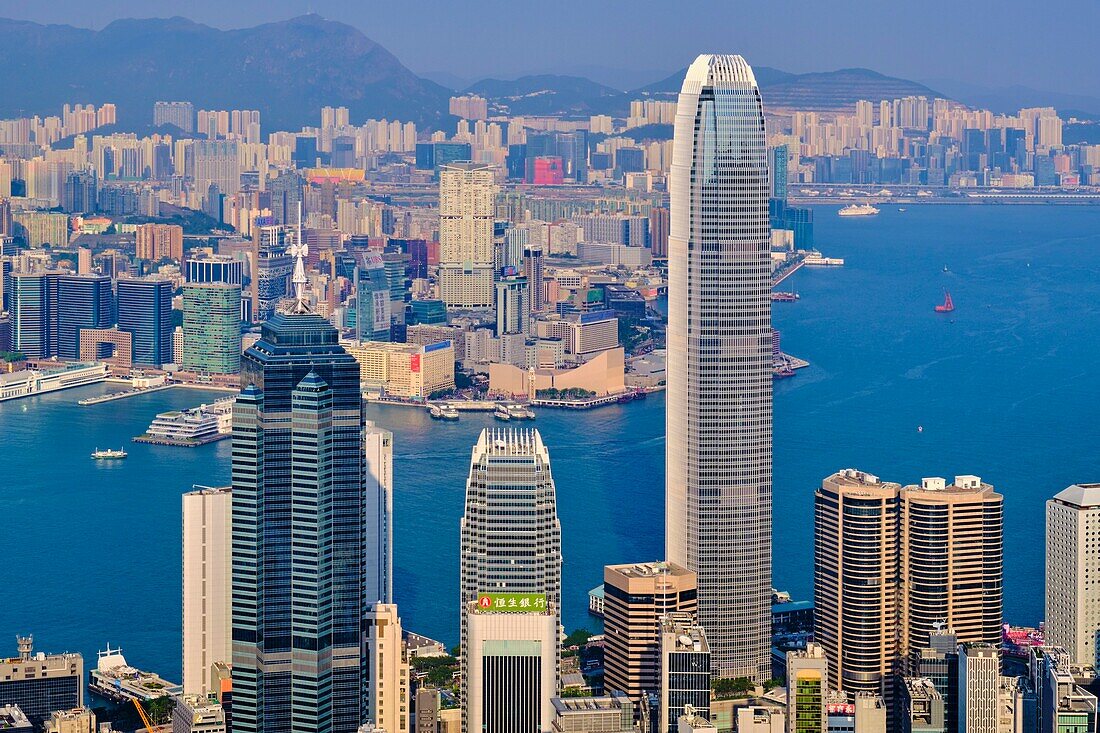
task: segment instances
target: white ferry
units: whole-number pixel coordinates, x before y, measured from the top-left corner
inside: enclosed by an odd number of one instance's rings
[[[96,460],[123,459],[127,457],[128,453],[122,449],[117,450],[109,449],[104,449],[102,450],[97,448],[91,455],[92,458]]]
[[[838,215],[843,217],[864,216],[873,216],[879,213],[880,210],[868,204],[856,205],[855,204],[844,207],[838,211]]]

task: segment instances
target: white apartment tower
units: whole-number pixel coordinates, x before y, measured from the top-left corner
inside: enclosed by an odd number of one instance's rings
[[[364,620],[364,658],[367,668],[365,676],[366,696],[365,719],[386,733],[409,733],[412,707],[409,694],[410,668],[407,652],[402,637],[402,627],[396,604],[377,603],[366,612]]]
[[[183,550],[182,589],[183,693],[189,695],[204,695],[218,690],[210,690],[210,668],[215,662],[232,663],[231,608],[231,551],[232,495],[230,488],[196,487],[194,491],[184,494],[182,500],[182,544]]]
[[[1093,666],[1098,664],[1096,638],[1100,630],[1100,586],[1096,583],[1100,575],[1100,484],[1074,484],[1055,495],[1046,505],[1046,592],[1045,596],[1046,644],[1065,648],[1074,664]]]
[[[363,504],[365,555],[366,569],[363,588],[369,596],[363,599],[364,607],[377,603],[392,603],[392,536],[393,434],[368,421],[364,431],[364,444],[366,455],[366,477]]]
[[[674,133],[673,163],[670,172],[669,317],[667,336],[666,559],[698,573],[698,620],[706,632],[716,676],[770,678],[772,387],[771,359],[769,186],[764,119],[760,94],[751,68],[740,55],[700,55],[689,68],[679,97]]]
[[[439,277],[441,298],[450,309],[492,308],[494,292],[493,279],[494,213],[497,189],[492,168],[486,165],[468,162],[456,162],[442,167],[440,174],[440,217],[439,228],[440,256]]]

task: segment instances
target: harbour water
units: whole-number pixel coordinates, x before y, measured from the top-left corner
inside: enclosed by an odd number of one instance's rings
[[[825,255],[846,259],[844,268],[802,269],[782,285],[801,294],[799,303],[776,303],[772,310],[785,350],[812,363],[775,387],[775,584],[802,600],[812,595],[812,496],[824,476],[842,467],[856,467],[905,484],[929,475],[979,474],[1006,495],[1006,618],[1015,623],[1037,624],[1042,614],[1044,501],[1071,482],[1100,480],[1100,381],[1094,376],[1100,345],[1100,208],[1029,206],[910,206],[905,213],[884,205],[877,217],[841,219],[830,206],[817,209],[817,240]],[[218,394],[176,389],[84,408],[74,401],[113,388],[101,385],[0,404],[6,480],[0,484],[5,601],[0,604],[0,655],[18,633],[34,632],[40,650],[81,650],[89,660],[103,644],[123,645],[131,662],[179,681],[179,616],[180,494],[194,484],[228,482],[229,442],[189,449],[130,444],[156,413],[212,401]],[[535,422],[499,424],[488,414],[464,414],[457,423],[437,422],[416,409],[370,406],[370,417],[395,433],[395,595],[406,627],[453,644],[457,639],[459,521],[471,448],[481,427],[540,428],[551,451],[564,539],[564,622],[567,629],[598,626],[586,612],[586,591],[600,582],[604,563],[655,560],[663,556],[664,399],[655,394],[645,401],[580,413],[540,410]],[[124,462],[94,462],[88,456],[95,447],[121,447],[131,454]],[[932,312],[949,289],[957,309],[949,315]]]

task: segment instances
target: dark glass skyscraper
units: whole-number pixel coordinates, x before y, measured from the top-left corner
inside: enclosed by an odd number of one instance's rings
[[[157,366],[173,362],[173,333],[172,306],[173,284],[171,280],[121,278],[117,281],[118,329],[132,334],[132,360],[134,365]]]
[[[112,290],[110,277],[95,275],[63,275],[57,277],[56,294],[54,309],[57,319],[57,356],[62,359],[75,360],[80,358],[80,330],[108,328],[114,323],[113,308],[114,295]],[[110,347],[104,344],[98,347],[96,358],[110,357]]]
[[[306,313],[279,313],[263,324],[261,339],[241,357],[242,389],[233,414],[233,726],[236,731],[274,733],[354,733],[360,724],[364,674],[359,627],[367,604],[375,601],[364,583],[365,534],[362,506],[365,476],[364,425],[357,362],[338,344],[338,333],[322,316]]]

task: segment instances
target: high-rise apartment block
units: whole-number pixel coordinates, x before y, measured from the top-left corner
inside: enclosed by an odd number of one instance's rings
[[[944,703],[942,696],[930,680],[919,677],[906,677],[899,680],[897,720],[899,733],[946,733]]]
[[[679,98],[675,125],[673,162],[670,175],[669,314],[667,343],[666,558],[697,573],[699,622],[706,631],[716,676],[770,678],[771,508],[771,460],[772,384],[770,308],[771,268],[765,127],[759,91],[750,66],[739,56],[702,55],[690,65]]]
[[[393,434],[367,420],[364,430],[365,467],[366,471],[363,499],[365,566],[363,585],[364,589],[364,606],[392,603],[393,566],[392,561],[393,531],[392,524],[393,502]]]
[[[240,311],[241,297],[241,286],[223,283],[191,283],[184,286],[183,321],[184,347],[182,369],[202,374],[236,374],[240,368],[241,346]]]
[[[660,622],[665,615],[678,612],[694,615],[697,606],[695,573],[674,564],[659,562],[605,566],[604,571],[604,686],[606,690],[625,693],[635,704],[640,704],[644,695],[658,690],[660,681]]]
[[[154,127],[159,127],[163,125],[172,125],[185,132],[193,132],[195,128],[195,111],[192,103],[184,101],[171,102],[167,101],[158,101],[154,103],[153,122]]]
[[[959,733],[987,733],[997,730],[1000,677],[1000,654],[997,646],[983,643],[965,643],[960,645],[958,657],[958,729]]]
[[[1046,502],[1046,589],[1045,638],[1048,645],[1066,648],[1073,663],[1097,666],[1097,638],[1100,634],[1100,484],[1073,484]]]
[[[339,344],[337,331],[319,314],[278,313],[263,325],[261,337],[242,357],[241,387],[233,413],[233,729],[257,733],[274,729],[295,733],[354,733],[362,721],[364,663],[362,647],[365,548],[362,503],[365,470],[364,425],[357,363]]]
[[[489,308],[493,306],[494,207],[497,188],[494,182],[493,168],[485,165],[467,162],[455,162],[443,167],[440,172],[440,264],[439,277],[441,298],[449,308]]]
[[[218,663],[230,663],[232,659],[231,609],[232,597],[231,577],[232,509],[232,493],[229,487],[216,488],[196,487],[194,491],[184,494],[182,499],[183,591],[182,634],[183,692],[187,695],[204,695],[219,692],[210,688],[211,667]]]
[[[147,260],[156,261],[167,258],[179,261],[183,259],[183,229],[180,225],[148,223],[137,225],[135,250],[137,258]]]

